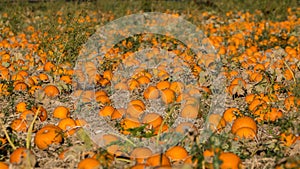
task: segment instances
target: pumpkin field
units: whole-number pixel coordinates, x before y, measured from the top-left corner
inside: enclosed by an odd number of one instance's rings
[[[298,0],[273,1],[207,0],[142,0],[56,1],[21,1],[1,0],[0,5],[0,169],[61,169],[65,168],[92,169],[102,168],[131,169],[194,169],[300,169],[300,4]]]

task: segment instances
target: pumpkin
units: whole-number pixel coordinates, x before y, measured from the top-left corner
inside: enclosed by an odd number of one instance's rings
[[[45,87],[44,90],[44,91],[46,95],[47,96],[51,98],[58,96],[60,92],[59,93],[59,89],[55,86],[53,85],[49,85]]]
[[[233,122],[233,124],[231,128],[232,133],[234,133],[235,134],[238,129],[245,127],[249,127],[249,128],[253,129],[253,130],[256,134],[257,130],[257,125],[255,121],[250,117],[246,116],[238,118]]]
[[[46,149],[52,144],[60,144],[63,140],[62,133],[62,129],[54,125],[50,124],[43,127],[39,130],[37,132],[34,139],[34,142],[37,147],[42,150]]]
[[[96,169],[100,167],[100,162],[97,160],[93,158],[88,158],[81,160],[78,164],[77,168],[80,169]]]
[[[165,155],[170,159],[173,161],[183,161],[188,157],[188,153],[185,148],[184,148],[180,146],[175,146],[171,148],[166,151]]]
[[[155,155],[154,155],[150,157],[146,160],[146,164],[152,167],[157,167],[162,166],[167,167],[171,165],[169,158],[166,155],[162,154],[157,154]]]
[[[17,164],[17,165],[23,162],[22,160],[28,160],[28,158],[33,158],[30,156],[33,156],[32,150],[31,152],[30,150],[23,147],[20,147],[15,150],[13,152],[10,156],[10,163],[13,164]]]
[[[220,169],[239,169],[241,164],[241,160],[238,156],[233,153],[229,152],[222,152],[219,157],[219,158],[222,162],[220,166]]]
[[[151,149],[144,147],[140,147],[136,148],[133,150],[132,151],[130,154],[130,158],[136,160],[138,164],[139,163],[144,163],[144,160],[151,156],[152,154],[152,153]]]

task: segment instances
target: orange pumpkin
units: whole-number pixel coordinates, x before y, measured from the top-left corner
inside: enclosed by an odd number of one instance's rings
[[[253,130],[256,134],[257,130],[257,126],[256,123],[251,117],[245,116],[243,117],[237,118],[234,122],[231,129],[232,133],[236,133],[237,130],[244,127],[248,127],[252,129],[253,129]]]
[[[43,127],[37,132],[35,136],[34,141],[35,144],[38,148],[43,150],[48,148],[51,144],[60,144],[63,140],[62,133],[62,129],[54,125],[50,124]]]
[[[4,162],[0,162],[0,168],[3,169],[9,169],[9,165]]]
[[[97,160],[93,158],[88,158],[81,160],[78,165],[77,168],[80,169],[96,169],[100,167],[100,162]]]
[[[17,112],[21,112],[21,113],[25,111],[26,110],[27,110],[26,106],[27,108],[27,104],[24,102],[19,102],[16,106],[16,110]]]
[[[74,120],[71,118],[64,118],[63,120],[62,118],[58,124],[58,127],[62,129],[65,133],[64,134],[65,137],[67,137],[74,134],[75,133],[77,128],[76,129],[76,124],[75,120]]]
[[[243,128],[239,128],[236,132],[235,135],[238,136],[234,139],[236,140],[240,138],[252,139],[255,138],[256,134],[254,130],[252,128],[246,127],[241,127]]]
[[[159,98],[160,94],[159,91],[156,86],[150,86],[144,91],[144,95],[143,93],[145,99],[155,99]]]
[[[15,131],[20,132],[26,132],[27,130],[28,124],[27,126],[27,121],[21,118],[13,120],[11,124],[11,128]]]
[[[223,117],[226,122],[230,123],[234,120],[236,119],[236,114],[240,115],[241,114],[239,109],[237,108],[229,108],[223,113]]]
[[[185,148],[184,148],[180,146],[175,146],[171,148],[166,151],[165,155],[170,159],[173,161],[183,161],[188,157],[188,153]]]
[[[154,155],[150,157],[146,160],[146,164],[153,167],[157,167],[161,166],[165,167],[169,167],[171,164],[169,159],[166,155],[162,154],[158,154]]]
[[[60,92],[59,93],[59,89],[55,86],[53,85],[49,85],[45,87],[44,90],[45,94],[49,97],[52,98],[58,96]]]
[[[21,148],[18,148],[15,150],[13,152],[10,156],[10,163],[15,164],[20,164],[24,158],[30,158],[30,156],[33,156],[33,153],[29,150],[23,147],[19,147]]]
[[[98,114],[101,116],[111,116],[115,109],[114,107],[110,106],[106,106],[104,107],[100,110]]]
[[[123,134],[127,134],[127,135],[131,133],[127,130],[134,128],[140,127],[141,125],[141,124],[138,119],[134,118],[125,118],[123,119],[122,119],[120,123],[123,130],[122,132]]]
[[[221,169],[239,169],[241,164],[241,160],[238,156],[233,153],[229,152],[222,152],[219,157],[219,158],[222,162],[220,168]]]
[[[170,104],[174,102],[176,98],[175,93],[172,89],[164,89],[164,91],[163,89],[161,93],[162,97],[162,101],[166,104]]]
[[[39,110],[39,112],[38,116],[41,122],[42,120],[42,122],[46,120],[47,120],[48,116],[48,114],[45,108],[41,106]],[[33,114],[37,113],[37,109],[38,111],[37,107],[34,106],[30,109],[35,113]]]
[[[282,111],[277,108],[272,108],[267,112],[266,113],[264,116],[264,119],[270,121],[274,121],[278,119],[283,117],[283,115]]]
[[[130,153],[130,157],[133,159],[137,161],[137,163],[144,163],[144,160],[151,156],[152,154],[152,153],[151,149],[144,147],[140,147],[136,148]]]
[[[53,117],[61,119],[66,118],[68,118],[70,115],[69,109],[64,106],[59,106],[55,108],[53,112]]]

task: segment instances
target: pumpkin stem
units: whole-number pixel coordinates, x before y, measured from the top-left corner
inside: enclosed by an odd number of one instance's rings
[[[10,138],[10,136],[9,136],[7,131],[4,125],[3,124],[2,120],[0,118],[0,124],[3,131],[6,137],[6,138],[8,141],[10,145],[13,149],[14,150],[18,149],[16,147]]]
[[[29,127],[27,136],[26,141],[26,148],[29,149],[30,149],[30,145],[32,133],[33,127],[38,115],[40,112],[41,107],[40,105],[36,112],[32,121]]]

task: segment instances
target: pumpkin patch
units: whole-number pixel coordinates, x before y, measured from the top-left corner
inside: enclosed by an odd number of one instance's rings
[[[300,166],[299,112],[300,102],[300,9],[297,1],[269,2],[265,1],[237,2],[233,0],[207,1],[156,1],[138,0],[133,4],[128,1],[38,1],[4,1],[0,3],[0,168],[78,168],[82,169],[107,168],[213,168],[229,169],[254,168],[296,168]]]

